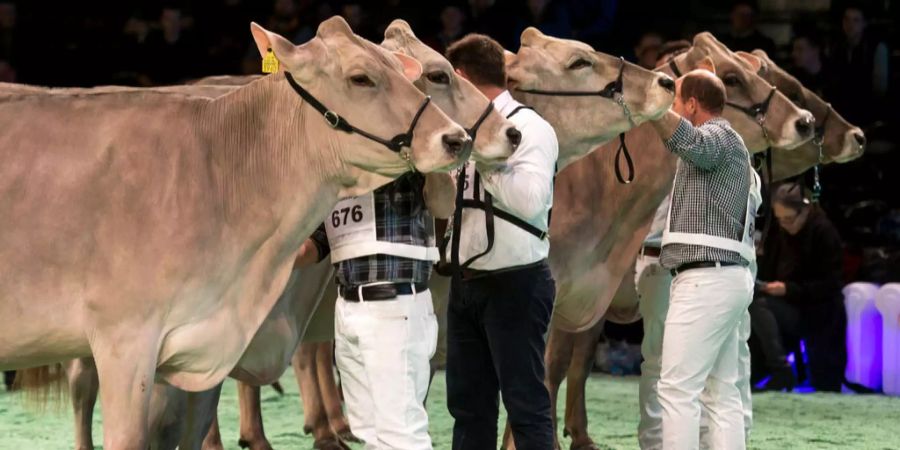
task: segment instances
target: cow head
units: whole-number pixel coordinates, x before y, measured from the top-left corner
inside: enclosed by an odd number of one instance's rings
[[[359,132],[349,133],[336,129],[327,135],[321,135],[322,143],[336,148],[345,164],[388,177],[397,177],[412,166],[422,172],[446,170],[468,157],[471,141],[461,127],[453,122],[437,107],[426,102],[426,97],[411,83],[420,77],[423,67],[414,59],[401,54],[394,54],[355,35],[342,18],[335,17],[321,22],[315,37],[303,45],[296,46],[281,36],[268,31],[254,23],[251,30],[261,55],[265,56],[270,48],[280,63],[279,75],[285,71],[304,89],[327,108],[338,115],[325,117],[309,105],[302,109],[300,121],[320,120],[331,125],[338,116],[362,132],[386,141],[413,130],[411,144],[397,152]],[[285,82],[283,95],[300,96]]]
[[[598,52],[588,45],[581,42],[550,37],[533,28],[528,28],[521,34],[521,47],[517,54],[508,54],[507,62],[508,81],[510,90],[517,99],[534,107],[556,130],[560,146],[559,162],[561,167],[588,153],[599,145],[612,139],[617,135],[645,121],[655,119],[668,110],[673,101],[675,85],[670,76],[647,70],[616,57]],[[621,97],[607,97],[595,95],[575,96],[562,96],[534,93],[538,91],[546,93],[583,92],[598,93],[614,86],[621,75]]]
[[[490,104],[490,100],[479,91],[468,81],[458,76],[447,59],[420,41],[415,35],[407,22],[397,19],[392,22],[385,31],[385,38],[381,45],[386,48],[409,56],[419,61],[423,67],[423,75],[415,84],[421,90],[452,119],[472,131],[476,127],[475,132],[473,158],[480,162],[491,162],[505,159],[513,153],[522,136],[512,123],[506,119]],[[486,111],[488,115],[481,120]]]
[[[811,112],[800,109],[758,74],[766,69],[762,61],[750,55],[742,57],[732,52],[706,31],[695,36],[692,47],[674,60],[681,70],[689,70],[708,57],[713,61],[717,75],[722,79],[726,88],[728,105],[725,109],[723,115],[743,138],[748,149],[752,152],[758,152],[770,147],[793,149],[813,138],[814,120]],[[750,111],[756,105],[766,105],[756,114]]]
[[[768,68],[761,76],[774,86],[796,105],[811,112],[815,118],[816,127],[823,133],[795,150],[811,154],[815,159],[811,160],[809,166],[816,164],[819,158],[817,140],[822,138],[823,162],[846,162],[860,157],[864,151],[865,137],[861,129],[849,123],[821,98],[813,92],[803,86],[797,79],[775,64],[763,50],[755,50],[752,54],[761,60]],[[744,56],[742,52],[737,53]]]

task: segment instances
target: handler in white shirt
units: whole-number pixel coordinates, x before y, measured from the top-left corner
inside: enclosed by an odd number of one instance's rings
[[[447,56],[460,75],[470,81],[494,102],[496,108],[513,122],[522,135],[519,147],[503,168],[491,172],[468,164],[462,169],[463,178],[457,177],[457,210],[451,225],[445,256],[456,270],[448,308],[447,379],[448,407],[454,419],[453,449],[479,450],[496,448],[497,438],[498,396],[501,392],[517,448],[546,450],[553,447],[553,425],[550,415],[550,399],[544,383],[544,336],[548,328],[555,292],[555,285],[547,263],[549,249],[548,230],[558,145],[554,129],[537,114],[515,101],[507,90],[503,48],[491,38],[481,35],[468,35],[448,49]]]

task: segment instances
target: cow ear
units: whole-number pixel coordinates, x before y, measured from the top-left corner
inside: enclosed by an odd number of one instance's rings
[[[254,22],[251,22],[251,32],[261,56],[265,57],[270,49],[274,52],[279,61],[283,61],[289,58],[297,47],[285,38],[275,33],[271,32]]]
[[[700,69],[706,70],[715,74],[716,72],[715,66],[713,60],[707,55],[702,58],[697,64],[697,68]]]
[[[409,81],[414,82],[420,78],[423,72],[423,68],[420,62],[414,58],[398,52],[393,52],[394,56],[400,61],[403,67],[403,73]]]
[[[736,53],[740,58],[748,64],[753,72],[759,74],[764,72],[764,64],[760,58],[747,52],[740,51]]]
[[[515,61],[516,55],[515,53],[509,51],[504,49],[504,62],[506,67],[508,67]]]

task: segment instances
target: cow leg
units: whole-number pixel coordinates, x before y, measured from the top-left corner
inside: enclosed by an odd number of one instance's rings
[[[601,321],[592,328],[576,335],[573,346],[572,358],[567,375],[567,394],[564,420],[565,424],[565,431],[572,440],[569,448],[583,450],[598,449],[589,436],[587,427],[588,422],[585,399],[586,383],[594,363],[597,344],[603,329],[603,321]]]
[[[98,330],[91,345],[99,378],[99,390],[104,418],[104,450],[146,450],[149,442],[148,423],[150,399],[153,390],[158,351],[157,336],[144,334],[130,327],[124,327],[120,329],[108,330]]]
[[[312,433],[314,440],[314,448],[324,450],[343,450],[348,448],[336,435],[329,425],[328,419],[319,385],[318,375],[316,365],[317,343],[302,343],[292,358],[292,365],[300,387],[304,416],[304,432],[308,434]]]
[[[74,411],[75,425],[75,450],[93,450],[92,431],[92,420],[94,408],[96,402],[99,386],[96,367],[92,358],[82,358],[71,360],[65,364],[70,395]]]
[[[317,347],[317,343],[301,343],[292,358],[292,365],[298,384],[301,396],[302,408],[304,415],[304,423],[303,430],[306,435],[312,433],[318,423],[327,421],[319,392],[318,377],[315,365]]]
[[[220,384],[209,390],[201,392],[192,392],[186,394],[186,414],[184,427],[178,447],[179,450],[200,450],[202,447],[212,424],[215,421],[217,408],[222,386],[221,382]],[[271,450],[270,446],[267,450]]]
[[[239,446],[242,448],[249,448],[252,450],[273,450],[265,436],[261,414],[261,387],[249,385],[242,382],[237,382],[240,410],[240,431]]]
[[[558,396],[560,387],[565,378],[567,370],[572,360],[576,338],[576,334],[565,332],[551,326],[547,343],[547,348],[545,356],[546,373],[545,378],[545,384],[549,392],[551,401],[551,414],[554,424],[554,449],[560,449],[557,416],[557,412]]]
[[[153,387],[149,410],[149,434],[151,442],[150,450],[175,450],[178,446],[185,429],[187,409],[187,393],[164,383],[156,383]]]
[[[361,440],[352,434],[348,420],[343,413],[341,395],[334,374],[334,341],[317,343],[316,360],[316,368],[319,390],[330,428],[342,440],[352,442],[361,442]]]
[[[7,391],[12,391],[15,379],[16,372],[14,371],[4,371],[4,383]]]
[[[218,423],[217,412],[214,416],[208,432],[203,441],[202,448],[204,450],[224,450]]]

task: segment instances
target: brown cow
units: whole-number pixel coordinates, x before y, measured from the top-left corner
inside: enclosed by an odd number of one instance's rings
[[[4,97],[0,104],[3,129],[0,133],[0,218],[0,259],[6,263],[0,289],[0,315],[13,319],[0,335],[0,369],[28,367],[94,354],[100,378],[103,406],[107,414],[103,447],[111,449],[147,448],[151,386],[157,377],[184,390],[202,391],[217,385],[232,369],[285,286],[296,249],[338,198],[369,191],[414,167],[424,172],[448,169],[459,162],[469,141],[463,129],[427,102],[406,77],[417,79],[422,67],[409,57],[394,57],[354,36],[342,19],[332,19],[321,24],[316,38],[300,48],[254,24],[253,33],[264,55],[270,47],[286,71],[261,79],[216,100],[159,93],[114,93]],[[363,135],[332,130],[327,119],[305,104],[286,78],[288,74],[326,105],[341,105],[354,98],[352,111],[339,110],[359,130],[381,130],[389,135],[412,131],[410,150],[393,151]],[[33,125],[53,123],[52,129]]]

